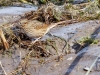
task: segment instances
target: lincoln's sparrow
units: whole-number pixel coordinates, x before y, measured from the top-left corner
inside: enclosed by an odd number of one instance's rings
[[[39,21],[35,20],[31,21],[33,20],[29,20],[23,19],[25,20],[21,20],[20,23],[19,27],[21,28],[24,33],[26,33],[26,35],[32,38],[36,38],[44,36],[49,30],[59,24],[67,22],[68,21],[62,21],[57,23],[53,23],[50,25],[48,25]]]

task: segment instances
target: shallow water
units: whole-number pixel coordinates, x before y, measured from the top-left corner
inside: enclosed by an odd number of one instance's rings
[[[0,8],[0,14],[23,14],[24,12],[33,11],[37,10],[37,7],[36,6],[32,6],[30,7],[25,7],[27,8],[23,7],[4,7]]]
[[[11,22],[13,22],[20,19],[21,17],[22,16],[26,13],[30,11],[36,11],[38,7],[34,6],[18,7],[13,7],[15,6],[11,7],[1,7],[0,10],[0,25],[5,24]],[[20,15],[21,15],[21,16],[20,17]]]

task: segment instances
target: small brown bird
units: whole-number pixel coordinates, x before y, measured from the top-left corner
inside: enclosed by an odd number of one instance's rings
[[[26,35],[32,38],[37,38],[42,37],[47,33],[48,33],[49,30],[59,24],[65,23],[69,21],[62,21],[57,23],[53,23],[50,25],[48,25],[44,23],[40,22],[36,20],[31,21],[33,20],[29,20],[23,19],[25,20],[21,20],[20,23],[19,27],[21,28],[24,33],[26,33]]]

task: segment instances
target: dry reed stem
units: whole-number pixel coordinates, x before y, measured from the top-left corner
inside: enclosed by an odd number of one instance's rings
[[[0,30],[0,36],[4,46],[7,51],[9,47],[9,45],[6,39],[2,30],[1,28]]]
[[[6,75],[7,75],[6,71],[5,71],[3,66],[2,65],[1,60],[0,63],[1,67],[5,74]]]

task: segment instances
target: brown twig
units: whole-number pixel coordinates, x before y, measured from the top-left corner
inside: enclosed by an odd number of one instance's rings
[[[4,46],[7,51],[9,47],[9,45],[6,39],[2,30],[1,28],[0,30],[0,36]]]

